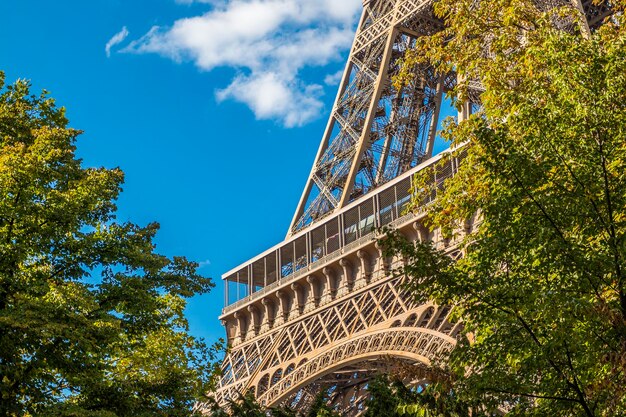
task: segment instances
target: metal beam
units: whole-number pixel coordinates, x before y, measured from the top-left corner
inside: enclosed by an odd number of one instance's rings
[[[391,58],[391,53],[398,31],[395,29],[391,29],[388,35],[383,56],[383,62],[376,81],[375,88],[375,93],[370,105],[364,124],[359,143],[357,146],[355,155],[347,178],[345,184],[339,204],[339,208],[343,208],[346,204],[350,202],[350,196],[354,186],[354,182],[360,168],[362,158],[365,151],[370,145],[369,141],[370,137],[372,123],[374,119],[383,90],[383,83],[388,82],[388,68]]]

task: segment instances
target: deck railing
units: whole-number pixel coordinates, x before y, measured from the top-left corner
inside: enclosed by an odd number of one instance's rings
[[[449,155],[452,150],[448,150],[418,166],[361,198],[327,219],[323,223],[314,225],[229,272],[223,275],[227,290],[226,299],[228,303],[228,281],[247,286],[246,296],[223,308],[223,314],[229,314],[250,301],[261,298],[279,287],[296,280],[322,264],[330,261],[376,237],[376,229],[385,226],[392,226],[399,221],[403,223],[406,215],[405,210],[411,200],[411,192],[414,174],[429,167],[437,166],[431,177],[433,191],[421,202],[420,210],[424,210],[435,200],[437,191],[441,189],[445,180],[456,173],[461,155],[456,155],[452,158],[443,158]]]

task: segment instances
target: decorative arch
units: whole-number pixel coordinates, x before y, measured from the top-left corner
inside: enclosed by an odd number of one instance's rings
[[[417,321],[417,315],[416,313],[412,313],[407,319],[404,324],[404,327],[414,327]]]
[[[435,359],[446,355],[452,350],[456,343],[455,339],[445,334],[430,329],[410,327],[397,327],[366,333],[329,348],[297,366],[289,375],[285,374],[280,381],[274,384],[264,393],[258,397],[258,401],[265,406],[273,406],[279,404],[302,388],[327,375],[353,364],[386,356],[420,362],[428,365]]]
[[[285,369],[284,376],[290,375],[288,374],[292,373],[296,366],[295,363],[292,363]]]
[[[258,397],[264,394],[267,390],[269,386],[269,374],[265,374],[260,380],[258,384],[257,385],[256,396]]]
[[[431,306],[424,311],[420,317],[418,324],[419,327],[426,327],[435,312],[435,307]]]
[[[275,386],[281,379],[282,375],[282,369],[279,369],[275,371],[271,379],[270,384],[271,387]]]

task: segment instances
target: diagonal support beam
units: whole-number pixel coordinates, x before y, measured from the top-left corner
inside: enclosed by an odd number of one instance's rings
[[[390,30],[387,36],[381,69],[377,77],[374,97],[370,104],[361,135],[351,167],[345,185],[339,205],[339,208],[345,207],[350,201],[350,196],[354,187],[354,182],[359,171],[362,159],[365,152],[369,146],[369,141],[372,124],[375,117],[378,106],[383,90],[383,83],[387,82],[388,74],[388,69],[391,58],[391,51],[398,32],[395,28]]]

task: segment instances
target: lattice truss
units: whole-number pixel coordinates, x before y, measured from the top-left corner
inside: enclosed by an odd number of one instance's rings
[[[463,324],[448,321],[450,307],[416,303],[402,284],[406,278],[392,275],[390,269],[402,265],[402,259],[387,260],[373,242],[363,246],[358,240],[335,249],[326,264],[276,290],[270,289],[223,314],[231,348],[223,363],[223,372],[216,400],[222,404],[251,390],[265,406],[285,404],[304,411],[321,390],[327,391],[336,410],[347,416],[359,415],[363,410],[367,384],[373,374],[390,369],[402,362],[428,364],[445,357],[454,346]],[[456,84],[456,75],[436,75],[431,68],[420,68],[411,85],[397,91],[389,81],[398,70],[398,61],[413,44],[416,38],[440,30],[442,24],[432,17],[432,0],[365,0],[363,14],[334,109],[291,229],[294,233],[404,173],[430,157],[443,94]],[[413,240],[430,240],[456,256],[454,244],[425,229],[418,220],[394,225]],[[590,31],[599,26],[610,13],[608,1],[595,6],[591,0],[571,0],[585,13]],[[391,183],[381,188],[377,207],[372,209],[384,218],[387,186],[392,191],[399,186]],[[335,226],[333,238],[343,231],[350,208]],[[314,246],[316,234],[293,237]],[[570,0],[538,0],[547,8]],[[385,362],[384,357],[394,357],[396,361]],[[313,249],[311,262],[318,261]],[[474,225],[465,225],[467,234]],[[480,84],[470,88],[479,92]]]
[[[605,1],[599,2],[592,0],[585,0],[581,1],[579,0],[578,3],[581,8],[587,19],[588,25],[591,29],[595,29],[599,27],[607,17],[611,15],[612,11],[610,5],[610,1]]]
[[[363,13],[336,101],[311,173],[290,228],[291,235],[410,169],[431,156],[441,109],[442,95],[454,87],[457,77],[453,74],[438,75],[430,68],[417,68],[415,79],[407,86],[398,90],[392,86],[391,79],[400,70],[398,65],[406,51],[412,47],[417,37],[434,33],[442,29],[442,22],[433,16],[432,0],[372,0],[366,2]],[[593,0],[537,0],[545,8],[574,3],[584,12],[590,29],[598,27],[611,12],[608,0],[595,5]],[[477,84],[472,90],[478,94],[482,89]],[[572,22],[560,22],[568,26]]]
[[[350,410],[359,410],[358,404],[365,398],[363,390],[372,373],[381,372],[381,363],[372,359],[386,355],[397,356],[415,362],[428,362],[448,353],[454,345],[456,336],[463,327],[448,322],[450,307],[437,307],[431,304],[417,305],[402,286],[403,277],[383,279],[380,283],[353,294],[346,294],[342,300],[301,320],[289,323],[247,343],[237,346],[230,352],[223,365],[223,376],[218,400],[222,401],[226,398],[237,398],[240,393],[252,390],[261,403],[267,405],[286,403],[299,409],[304,409],[321,389],[331,389],[333,403]]]
[[[413,45],[416,37],[433,33],[441,29],[441,22],[434,18],[430,0],[370,1],[366,4],[335,105],[316,160],[292,226],[292,232],[299,230],[327,214],[403,173],[429,157],[428,140],[434,140],[435,129],[442,95],[454,80],[438,76],[429,68],[421,68],[421,73],[410,85],[398,90],[391,85],[391,78],[399,71],[399,61]]]

